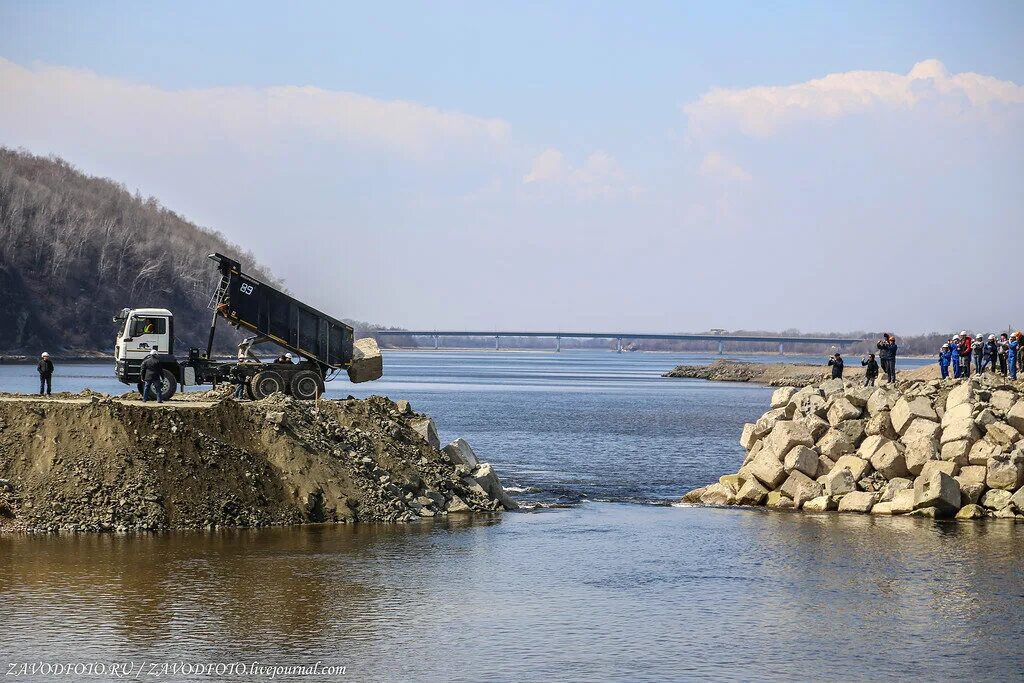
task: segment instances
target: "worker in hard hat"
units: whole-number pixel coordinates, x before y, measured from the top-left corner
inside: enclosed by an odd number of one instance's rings
[[[150,387],[153,389],[158,403],[163,403],[162,390],[162,376],[163,372],[160,361],[158,357],[158,350],[154,347],[141,363],[140,368],[140,377],[143,382],[143,403],[149,400]]]
[[[40,389],[39,394],[51,395],[52,383],[52,375],[54,371],[54,366],[51,360],[48,352],[43,352],[37,365],[37,369],[40,380]]]

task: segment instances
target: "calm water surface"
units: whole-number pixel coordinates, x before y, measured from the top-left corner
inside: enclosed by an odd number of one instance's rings
[[[371,525],[128,536],[0,537],[0,665],[24,661],[247,662],[345,665],[350,680],[790,680],[1018,680],[1024,670],[1024,528],[1009,523],[961,524],[921,520],[669,507],[667,501],[738,466],[738,428],[765,410],[769,388],[659,378],[677,362],[706,362],[714,358],[663,354],[403,352],[386,355],[387,381],[364,387],[333,383],[331,396],[388,394],[436,417],[443,439],[464,436],[526,503],[571,503],[568,508],[397,526]],[[103,365],[60,366],[56,388],[124,391]],[[0,390],[31,390],[31,366],[0,366]],[[176,675],[172,680],[218,680],[214,677]]]

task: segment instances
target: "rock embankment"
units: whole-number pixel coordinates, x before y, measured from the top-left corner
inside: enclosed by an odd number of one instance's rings
[[[757,422],[745,425],[739,441],[746,453],[738,472],[721,477],[718,482],[687,493],[682,502],[715,505],[747,505],[818,512],[830,511],[970,519],[989,517],[1024,520],[1024,385],[986,374],[966,381],[912,380],[878,388],[857,386],[837,379],[802,388],[784,387],[773,392],[770,409]]]
[[[831,376],[831,368],[823,362],[819,365],[776,363],[760,363],[723,359],[708,365],[680,365],[662,376],[666,377],[702,379],[715,381],[748,382],[781,387],[787,386],[802,387],[818,384]],[[931,379],[939,375],[937,367],[928,366],[910,371],[900,371],[896,379]],[[848,361],[849,365],[846,369],[846,378],[863,380],[864,373],[858,362]],[[880,386],[886,383],[885,377],[883,372],[877,382]]]
[[[8,396],[0,398],[0,530],[116,531],[277,525],[322,522],[401,522],[459,512],[515,509],[490,465],[478,462],[470,446],[460,439],[441,450],[433,420],[412,410],[407,402],[378,397],[305,403],[277,394],[259,402],[239,402],[211,393],[210,400],[173,401],[161,406],[91,394],[48,399]]]

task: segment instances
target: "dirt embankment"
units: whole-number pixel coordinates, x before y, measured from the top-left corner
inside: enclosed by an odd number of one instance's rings
[[[303,403],[278,394],[258,402],[237,402],[222,395],[189,394],[189,401],[172,401],[160,406],[88,393],[49,398],[0,396],[0,530],[92,531],[280,525],[315,522],[404,521],[456,512],[501,510],[515,507],[488,464],[477,464],[466,443],[440,451],[431,419],[413,412],[407,403],[380,397]]]
[[[819,365],[803,364],[763,363],[729,360],[720,360],[708,365],[679,365],[663,377],[704,379],[715,381],[749,382],[774,386],[792,386],[801,387],[815,385],[831,377],[831,368],[823,362]],[[897,369],[897,380],[930,380],[939,378],[939,367],[930,365],[908,371]],[[858,359],[847,359],[844,378],[850,380],[863,381],[864,371]],[[886,383],[884,373],[880,373],[878,385]]]

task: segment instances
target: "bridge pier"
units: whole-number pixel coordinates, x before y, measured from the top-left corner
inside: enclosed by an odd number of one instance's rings
[[[434,350],[438,350],[439,346],[439,339],[438,335],[434,335],[433,338],[434,346]]]
[[[622,353],[622,341],[621,337],[616,339],[617,345],[616,352],[618,353]]]
[[[560,352],[560,337],[556,336],[556,352]]]
[[[723,355],[724,351],[724,343],[721,339],[718,342],[718,355]]]
[[[495,351],[498,351],[499,349],[499,336],[496,335],[495,338]]]
[[[784,350],[783,343],[780,342],[779,347],[779,353],[780,355],[784,355]]]

